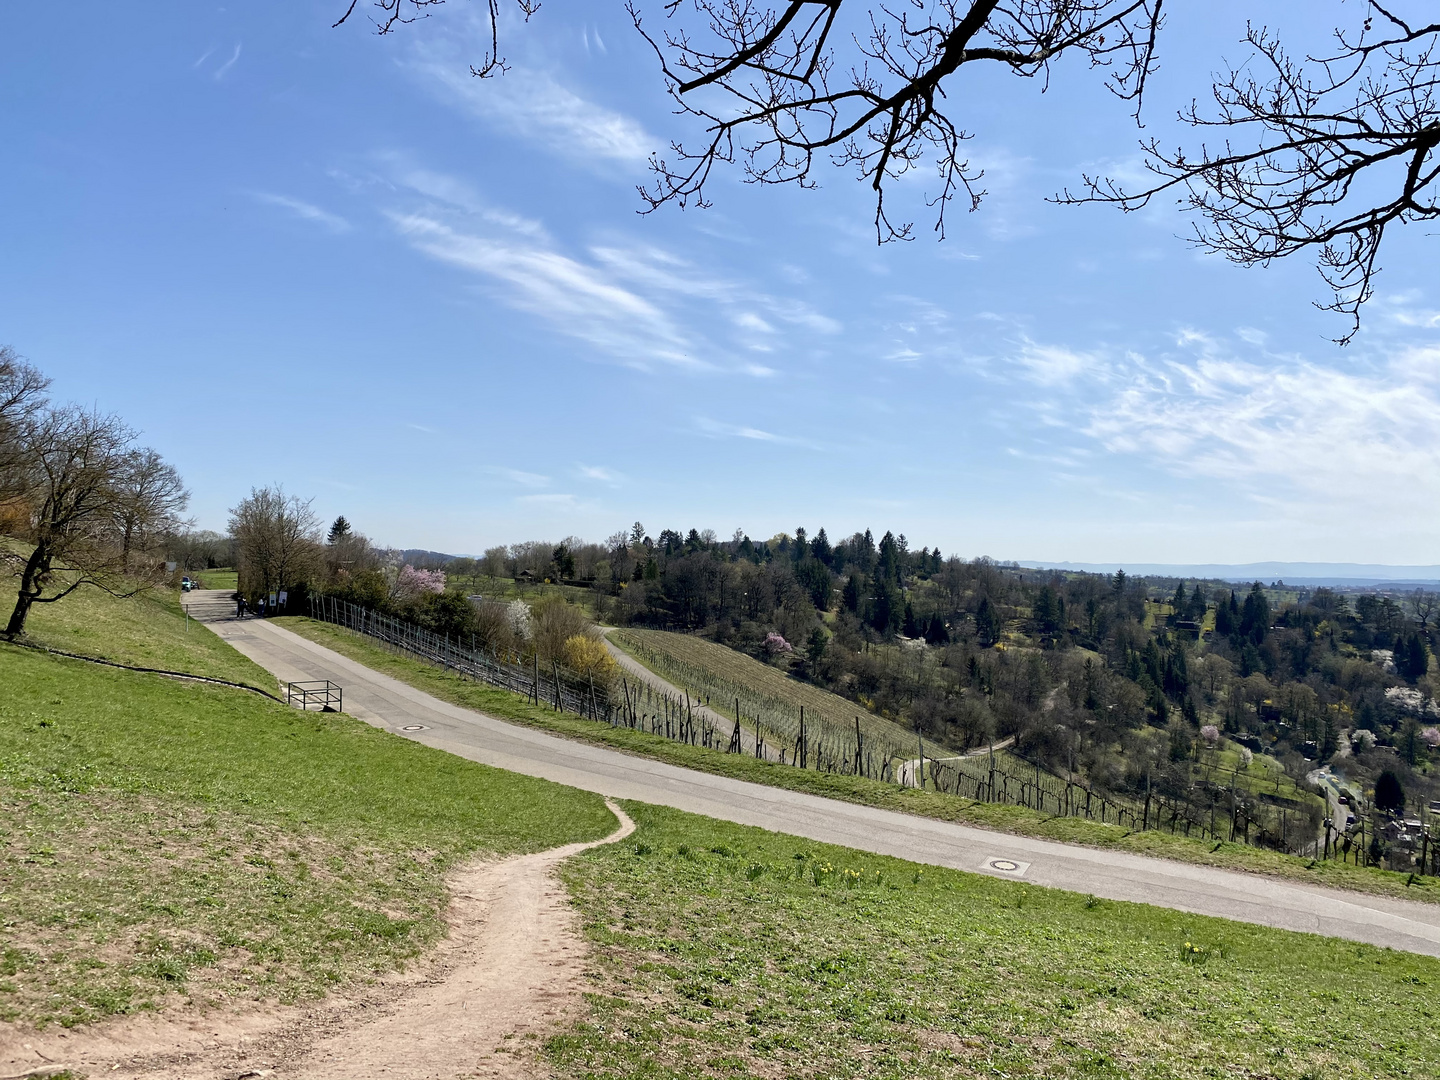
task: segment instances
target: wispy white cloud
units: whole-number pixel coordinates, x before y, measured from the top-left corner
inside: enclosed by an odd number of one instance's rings
[[[564,507],[572,507],[576,505],[578,500],[574,494],[564,493],[553,493],[549,494],[537,494],[518,496],[516,502],[532,505],[544,505]]]
[[[545,475],[506,467],[490,466],[482,470],[520,486],[533,488],[546,487],[551,483],[551,478]]]
[[[750,441],[801,446],[818,450],[818,444],[805,438],[780,434],[751,426],[731,424],[715,420],[709,417],[701,416],[694,419],[695,430],[703,436],[711,438],[735,438]]]
[[[549,240],[549,235],[540,221],[493,206],[468,183],[455,176],[415,166],[402,160],[397,155],[387,155],[388,163],[392,168],[392,183],[398,187],[415,193],[452,211],[460,211],[473,216],[484,222],[536,240]]]
[[[1372,364],[1356,363],[1343,369],[1294,358],[1242,359],[1205,335],[1185,334],[1195,354],[1155,362],[1132,357],[1126,367],[1109,373],[1115,392],[1094,409],[1083,431],[1114,453],[1142,455],[1179,474],[1212,478],[1250,492],[1256,498],[1287,500],[1298,497],[1330,507],[1385,507],[1392,515],[1399,507],[1440,498],[1440,345],[1412,345]]]
[[[655,363],[691,368],[709,367],[692,353],[690,344],[671,318],[651,301],[617,283],[593,266],[540,245],[465,233],[424,214],[393,215],[396,226],[416,249],[455,266],[493,278],[504,286],[510,303],[541,316],[562,332],[581,339],[627,363],[643,366]]]
[[[651,153],[664,145],[635,119],[586,99],[547,72],[515,64],[502,78],[480,80],[471,75],[470,64],[488,43],[473,35],[435,38],[415,44],[410,67],[448,103],[469,113],[500,125],[513,134],[545,143],[552,150],[584,161],[644,165]]]
[[[579,475],[587,479],[613,486],[618,486],[626,481],[626,477],[621,473],[606,466],[596,466],[580,464],[576,467]]]
[[[237,43],[231,56],[226,62],[217,69],[213,76],[216,81],[221,81],[239,60],[242,50],[242,43]]]
[[[738,310],[731,317],[743,328],[755,330],[775,330],[774,323],[780,323],[822,334],[836,334],[842,329],[841,323],[790,297],[776,296],[729,278],[720,277],[681,257],[656,246],[646,244],[623,246],[613,245],[595,246],[591,251],[599,263],[618,276],[653,293],[669,293],[690,298],[763,311],[768,319],[753,310]]]
[[[344,218],[305,201],[284,195],[264,192],[256,192],[251,195],[260,203],[279,207],[287,210],[297,217],[321,225],[335,233],[342,233],[350,230],[351,224]]]
[[[462,180],[392,159],[392,171],[382,185],[387,192],[411,196],[409,209],[387,211],[387,216],[405,240],[420,253],[487,279],[510,306],[535,314],[549,326],[626,365],[649,371],[662,367],[769,379],[779,373],[774,365],[741,358],[748,354],[777,352],[801,338],[835,334],[840,324],[800,301],[729,278],[655,245],[608,242],[578,253],[561,250],[541,223],[492,206]]]
[[[1388,318],[1390,322],[1409,329],[1440,329],[1440,310],[1425,306],[1422,294],[1415,290],[1409,290],[1404,292],[1385,296],[1375,305],[1382,318]]]
[[[1028,379],[1043,386],[1053,386],[1070,382],[1083,375],[1096,373],[1102,364],[1094,354],[1082,352],[1060,346],[1037,343],[1025,337],[1013,357],[1013,362],[1021,368]]]

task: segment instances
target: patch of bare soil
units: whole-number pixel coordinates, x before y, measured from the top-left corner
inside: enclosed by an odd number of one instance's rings
[[[43,1076],[68,1069],[78,1074],[141,1080],[238,1080],[245,1077],[273,1077],[277,1080],[448,1080],[455,1077],[523,1077],[535,1075],[534,1037],[554,1028],[579,1000],[586,947],[574,927],[575,916],[553,871],[562,860],[588,848],[624,839],[635,827],[619,807],[607,802],[621,826],[606,839],[468,867],[453,878],[453,897],[447,915],[451,933],[427,962],[359,993],[306,1008],[266,1008],[124,1019],[83,1030],[38,1032],[0,1024],[0,1078]]]

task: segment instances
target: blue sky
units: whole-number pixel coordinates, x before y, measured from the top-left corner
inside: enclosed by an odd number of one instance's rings
[[[382,39],[364,21],[332,31],[341,3],[297,3],[16,6],[0,50],[3,244],[0,248],[0,337],[54,376],[57,395],[120,412],[185,474],[199,525],[223,529],[227,509],[253,485],[280,482],[385,543],[467,552],[533,537],[604,536],[629,523],[763,535],[824,525],[833,537],[867,526],[959,554],[1075,561],[1242,562],[1262,559],[1434,563],[1440,530],[1440,290],[1433,235],[1396,232],[1364,331],[1347,350],[1331,343],[1345,324],[1311,306],[1320,286],[1308,262],[1243,271],[1187,247],[1185,221],[1163,206],[1137,215],[1044,202],[1084,170],[1134,173],[1137,128],[1080,65],[1062,65],[1049,85],[981,75],[950,87],[991,193],[976,214],[955,213],[944,244],[927,233],[924,173],[895,193],[919,224],[917,242],[876,247],[865,188],[828,169],[818,191],[752,188],[724,174],[708,209],[637,215],[647,153],[696,130],[671,113],[653,63],[617,1],[548,0],[529,26],[505,26],[509,75],[481,83],[466,72],[483,53],[477,5],[454,0],[433,17]],[[1252,5],[1213,3],[1171,12],[1146,130],[1179,139],[1168,118],[1237,47]],[[1326,18],[1355,16],[1360,4],[1272,5],[1282,29],[1317,42]]]

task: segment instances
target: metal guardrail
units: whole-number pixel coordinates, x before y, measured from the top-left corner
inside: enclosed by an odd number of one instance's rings
[[[342,688],[328,680],[286,682],[286,703],[296,705],[304,711],[314,706],[325,712],[342,712]]]

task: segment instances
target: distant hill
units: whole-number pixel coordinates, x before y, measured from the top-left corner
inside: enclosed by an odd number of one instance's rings
[[[1042,568],[1112,574],[1120,568],[1133,575],[1248,582],[1257,580],[1267,583],[1282,580],[1288,584],[1313,587],[1324,586],[1440,586],[1440,565],[1403,565],[1303,562],[1263,562],[1244,564],[1091,563],[1037,560],[1021,560],[1022,565]]]
[[[442,568],[459,556],[421,549],[404,549],[401,554],[404,562],[420,569],[437,569]]]

